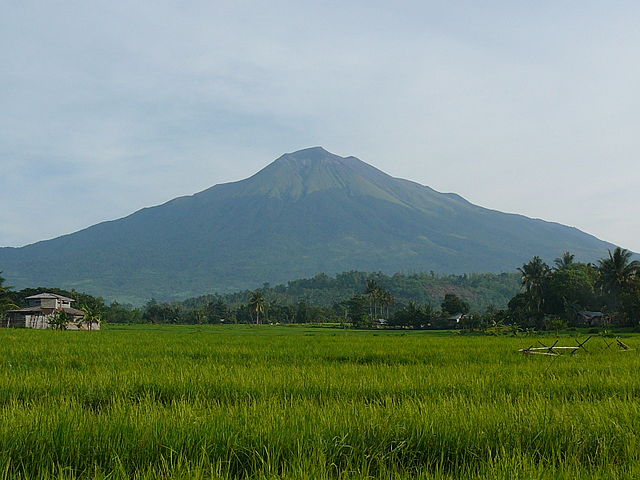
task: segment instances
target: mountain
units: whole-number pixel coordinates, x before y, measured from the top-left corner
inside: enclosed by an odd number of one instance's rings
[[[214,291],[223,292],[260,286],[264,282],[280,282],[324,272],[330,274],[351,270],[392,272],[403,271],[432,271],[448,273],[512,271],[536,254],[550,261],[566,250],[589,262],[604,256],[611,245],[577,229],[515,214],[507,214],[473,205],[456,194],[442,193],[410,181],[392,177],[354,157],[340,157],[318,147],[283,155],[253,176],[241,181],[217,185],[194,195],[177,198],[159,206],[142,209],[123,219],[101,223],[75,233],[19,248],[0,248],[0,271],[16,287],[47,285],[71,288],[116,299],[138,303],[149,298],[180,299]]]

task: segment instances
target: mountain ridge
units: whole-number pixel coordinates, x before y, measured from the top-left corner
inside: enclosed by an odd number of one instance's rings
[[[350,270],[381,271],[387,273],[403,271],[433,271],[447,273],[512,271],[535,254],[550,260],[569,249],[581,260],[592,261],[605,255],[607,248],[615,247],[575,228],[474,205],[456,193],[442,193],[409,180],[395,178],[355,157],[338,157],[319,146],[284,154],[245,180],[219,184],[191,195],[178,197],[162,204],[142,209],[120,219],[103,222],[70,234],[11,250],[0,249],[0,271],[17,287],[46,283],[137,303],[149,298],[178,299],[212,292],[254,288],[265,282],[279,283],[321,272],[332,274]]]

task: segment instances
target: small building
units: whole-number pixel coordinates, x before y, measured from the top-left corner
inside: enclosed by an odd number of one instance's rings
[[[378,318],[373,322],[373,326],[376,328],[384,328],[388,326],[389,324],[388,320],[383,318]]]
[[[577,315],[578,320],[582,325],[587,326],[595,327],[604,326],[608,324],[610,320],[604,313],[596,311],[580,311]]]
[[[468,316],[462,313],[456,313],[451,315],[434,318],[428,323],[426,325],[422,325],[421,328],[433,329],[438,330],[449,330],[454,329],[461,328],[461,321]]]
[[[50,328],[50,321],[54,314],[58,312],[63,311],[69,315],[69,321],[66,328],[70,330],[88,329],[95,330],[101,329],[99,322],[92,322],[88,324],[82,321],[85,315],[83,311],[72,307],[73,299],[52,293],[42,293],[25,298],[27,301],[27,306],[21,309],[11,310],[7,311],[7,317],[2,326],[5,327],[26,328],[43,329]]]

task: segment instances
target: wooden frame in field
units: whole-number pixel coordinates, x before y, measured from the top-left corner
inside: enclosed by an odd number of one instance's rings
[[[588,352],[584,346],[591,338],[590,336],[582,342],[576,341],[578,345],[576,346],[557,346],[559,340],[556,340],[553,345],[549,346],[544,345],[541,341],[537,341],[543,347],[535,347],[532,345],[527,348],[519,349],[519,351],[526,355],[535,355],[558,356],[568,351],[572,356],[581,349]]]

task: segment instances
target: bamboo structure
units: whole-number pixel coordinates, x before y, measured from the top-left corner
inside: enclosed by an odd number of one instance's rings
[[[588,350],[583,346],[593,337],[589,336],[586,340],[580,342],[576,339],[577,346],[558,346],[559,339],[557,340],[550,346],[545,346],[542,342],[538,341],[541,347],[534,347],[532,344],[530,347],[517,350],[526,355],[534,355],[559,356],[567,352],[573,355],[582,349],[589,354]],[[606,345],[605,349],[609,349],[613,346],[617,346],[620,351],[632,351],[634,350],[618,338],[611,342],[608,342],[605,337],[603,339]]]
[[[559,356],[568,351],[572,356],[580,350],[583,350],[588,353],[587,349],[583,346],[591,339],[591,335],[587,339],[582,342],[576,340],[577,346],[557,346],[559,340],[556,340],[553,345],[547,346],[538,341],[541,347],[535,347],[532,345],[527,348],[519,349],[518,351],[526,355],[536,355],[555,356]]]

